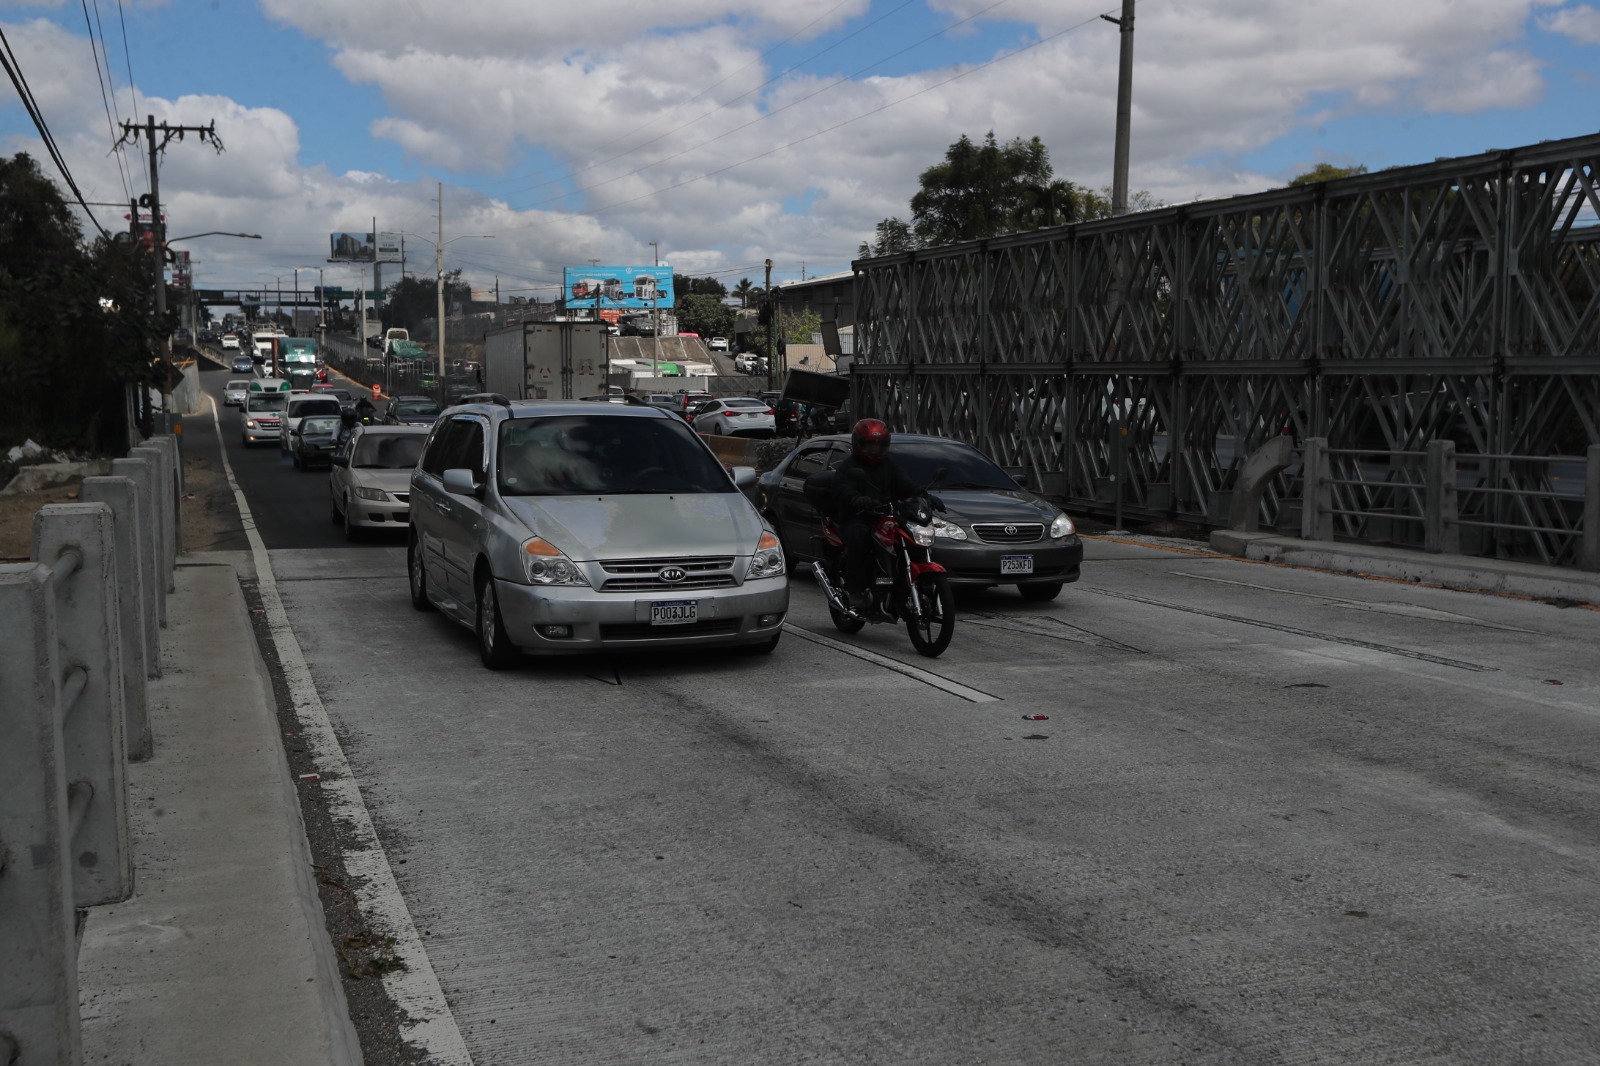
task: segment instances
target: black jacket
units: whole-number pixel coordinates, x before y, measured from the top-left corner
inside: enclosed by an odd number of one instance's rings
[[[911,482],[890,456],[886,456],[879,464],[865,464],[852,455],[838,467],[834,483],[834,497],[838,513],[847,518],[885,503],[918,495],[923,488]]]

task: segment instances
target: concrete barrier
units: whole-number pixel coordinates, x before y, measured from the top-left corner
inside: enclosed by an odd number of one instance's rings
[[[89,503],[103,503],[111,509],[115,548],[115,574],[117,586],[118,623],[121,641],[124,732],[128,758],[139,761],[149,758],[153,752],[148,703],[148,676],[147,649],[144,635],[146,590],[144,586],[136,489],[132,479],[125,477],[86,478],[80,487],[80,500]]]
[[[161,537],[163,527],[176,535],[176,441],[134,448],[138,456],[113,461],[114,476],[86,479],[82,502],[43,506],[35,516],[31,563],[0,566],[0,740],[0,1062],[24,1066],[79,1062],[81,1058],[75,909],[125,900],[133,893],[133,867],[126,792],[127,758],[151,753],[145,686],[160,620],[153,609],[156,590],[166,589],[173,562]]]

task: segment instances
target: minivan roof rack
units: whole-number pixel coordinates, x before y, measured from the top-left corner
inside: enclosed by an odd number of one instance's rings
[[[510,409],[511,401],[503,395],[495,392],[483,392],[464,395],[458,402],[463,403],[491,403]]]

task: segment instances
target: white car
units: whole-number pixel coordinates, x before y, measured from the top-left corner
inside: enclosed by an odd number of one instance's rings
[[[230,334],[224,334],[221,339],[221,347],[225,350],[240,350],[240,344],[237,336]]]
[[[356,540],[363,529],[404,529],[409,523],[409,496],[411,475],[431,430],[425,426],[356,426],[348,442],[338,448],[333,456],[330,477],[331,516],[334,523],[343,525],[347,540]]]
[[[727,339],[723,337],[711,337],[707,348],[713,352],[725,352],[729,351],[729,344]]]
[[[247,378],[238,380],[231,380],[226,383],[224,391],[224,406],[236,406],[243,408],[250,382]]]
[[[697,408],[692,422],[693,428],[701,434],[771,438],[776,434],[775,411],[766,401],[748,397],[734,397],[709,400]]]
[[[340,416],[342,409],[338,399],[329,395],[307,392],[293,391],[288,394],[288,402],[280,424],[280,450],[286,454],[291,453],[295,446],[294,437],[298,430],[300,421],[307,416],[322,415]]]

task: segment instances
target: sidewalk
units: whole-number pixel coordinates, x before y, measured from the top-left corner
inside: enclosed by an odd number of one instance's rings
[[[1448,588],[1481,591],[1593,605],[1600,604],[1600,573],[1473,556],[1434,554],[1408,549],[1337,542],[1311,541],[1269,533],[1217,530],[1210,534],[1211,549],[1228,555],[1295,566],[1350,572],[1402,581],[1441,585]]]
[[[89,909],[79,956],[79,983],[85,1064],[358,1064],[362,1059],[318,899],[299,806],[284,754],[271,689],[235,571],[199,555],[181,558],[161,640],[162,674],[149,688],[155,758],[128,767],[128,797],[135,863],[135,895],[125,902]]]

